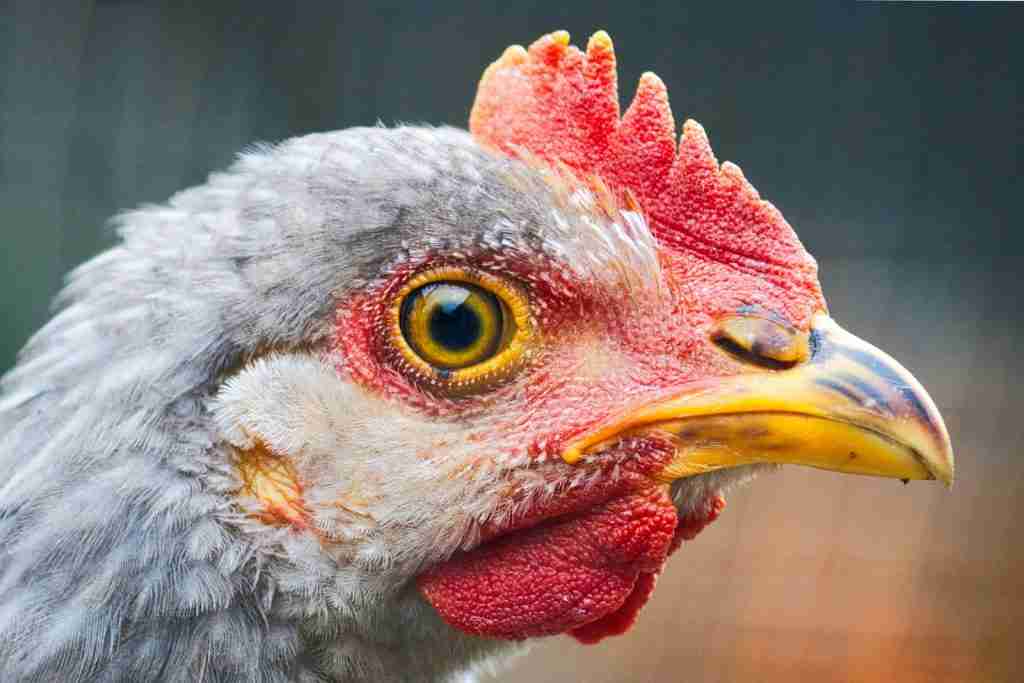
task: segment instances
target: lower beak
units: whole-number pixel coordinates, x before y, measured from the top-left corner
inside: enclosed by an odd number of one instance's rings
[[[848,473],[908,479],[936,479],[951,487],[954,474],[954,458],[946,428],[930,397],[913,376],[885,353],[843,330],[825,314],[817,314],[811,327],[811,358],[794,368],[732,376],[694,385],[676,396],[632,411],[570,445],[562,457],[572,463],[630,435],[647,434],[669,439],[675,446],[675,454],[658,477],[666,482],[724,468],[761,463],[795,464]]]

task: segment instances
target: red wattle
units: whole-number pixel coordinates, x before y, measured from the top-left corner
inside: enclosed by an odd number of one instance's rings
[[[458,556],[420,576],[419,590],[449,624],[465,632],[483,636],[516,640],[572,631],[583,642],[595,642],[603,637],[626,631],[653,590],[655,575],[661,570],[673,543],[678,520],[677,511],[663,488],[616,498],[574,517],[556,519],[504,536]]]
[[[569,634],[584,644],[594,644],[607,637],[624,634],[635,623],[640,611],[647,602],[653,593],[659,572],[640,574],[633,590],[620,608],[594,621],[572,630]],[[668,554],[673,554],[685,540],[691,540],[710,523],[716,520],[725,507],[725,500],[723,496],[717,495],[708,498],[686,515],[679,518]]]
[[[580,642],[584,644],[594,644],[607,637],[617,635],[621,635],[628,631],[636,621],[640,611],[652,595],[657,579],[658,573],[641,573],[638,577],[635,586],[620,608],[598,619],[571,630],[570,634]]]

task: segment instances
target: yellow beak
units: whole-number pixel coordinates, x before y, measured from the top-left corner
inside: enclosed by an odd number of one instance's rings
[[[668,482],[718,469],[758,463],[796,464],[848,473],[908,479],[936,479],[951,487],[955,471],[952,449],[944,423],[927,392],[908,371],[885,353],[843,330],[825,314],[817,314],[811,326],[811,358],[793,368],[738,375],[699,384],[670,399],[642,407],[611,422],[570,445],[562,457],[571,464],[625,437],[638,434],[657,434],[674,442],[677,452],[659,476]]]

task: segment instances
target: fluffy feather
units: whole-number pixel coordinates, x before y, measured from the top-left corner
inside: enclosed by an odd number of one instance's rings
[[[658,298],[660,278],[653,239],[639,213],[608,216],[592,195],[547,172],[482,152],[467,134],[450,129],[378,128],[314,135],[248,151],[232,168],[158,206],[144,207],[116,219],[122,243],[74,271],[58,300],[59,312],[28,344],[15,368],[4,378],[0,417],[0,464],[11,474],[0,489],[0,676],[8,681],[48,680],[284,681],[436,680],[516,646],[462,635],[445,625],[407,584],[418,568],[475,541],[481,520],[518,514],[501,506],[496,488],[515,476],[528,497],[555,494],[542,469],[520,468],[522,457],[486,463],[449,490],[436,487],[437,472],[432,465],[389,461],[382,452],[410,452],[453,426],[410,415],[397,429],[383,399],[339,380],[332,311],[340,297],[382,279],[394,265],[435,249],[450,253],[498,246],[508,258],[545,259],[600,287],[620,288],[627,278],[636,301]],[[254,434],[290,454],[314,478],[333,465],[338,489],[317,491],[310,500],[326,533],[339,541],[326,553],[314,537],[260,525],[247,517],[231,452]],[[327,514],[328,503],[365,478],[384,482],[363,516]],[[458,441],[448,432],[446,456],[458,463]],[[572,485],[585,488],[593,479],[581,475]]]

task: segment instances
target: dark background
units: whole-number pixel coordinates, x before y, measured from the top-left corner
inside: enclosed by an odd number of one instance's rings
[[[1024,511],[1024,421],[1018,336],[1024,329],[1020,280],[1024,51],[1020,35],[1024,6],[1000,5],[722,3],[697,7],[617,2],[610,8],[549,2],[413,4],[247,2],[243,3],[56,2],[0,0],[0,370],[8,368],[29,334],[43,322],[64,272],[114,242],[106,218],[141,203],[158,202],[225,165],[249,143],[380,121],[465,124],[477,78],[504,47],[565,27],[581,45],[596,28],[607,28],[616,43],[624,105],[642,70],[656,71],[668,85],[677,122],[692,116],[705,124],[720,158],[738,161],[757,188],[780,208],[818,259],[833,313],[844,325],[886,349],[915,371],[942,409],[957,449],[958,482],[954,491],[791,468],[734,494],[724,518],[678,554],[633,633],[586,650],[559,638],[547,641],[503,677],[510,681],[1024,680],[1024,558],[1018,521]]]

